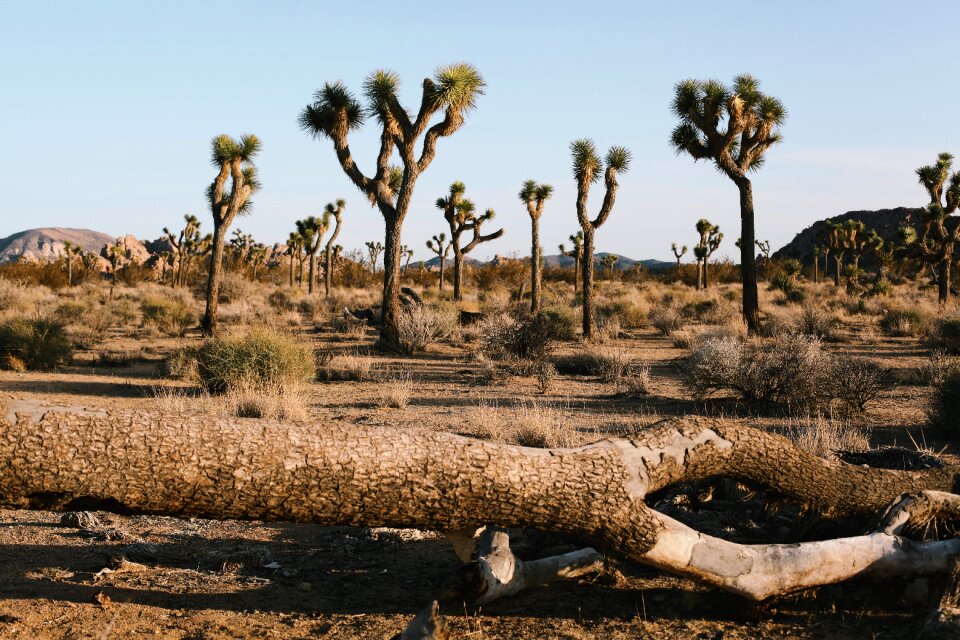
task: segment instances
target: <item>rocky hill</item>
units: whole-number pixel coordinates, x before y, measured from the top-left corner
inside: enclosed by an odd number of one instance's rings
[[[854,219],[864,222],[868,230],[873,229],[886,241],[896,240],[898,227],[915,224],[924,209],[900,207],[894,209],[886,209],[875,211],[852,211],[817,222],[797,234],[792,241],[772,254],[775,259],[795,258],[804,261],[810,261],[814,244],[821,242],[826,231],[828,224]],[[868,253],[862,264],[869,266],[871,256]]]
[[[0,264],[23,260],[40,262],[54,260],[63,254],[65,240],[83,247],[84,251],[99,254],[104,245],[113,243],[115,238],[106,234],[87,229],[57,228],[37,228],[16,233],[0,240]]]

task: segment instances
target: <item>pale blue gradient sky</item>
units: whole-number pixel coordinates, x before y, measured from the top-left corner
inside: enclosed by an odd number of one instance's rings
[[[283,241],[297,218],[318,213],[326,202],[343,196],[349,202],[342,242],[349,249],[382,235],[382,220],[341,173],[329,143],[312,140],[297,128],[298,113],[324,81],[343,80],[358,93],[364,75],[381,66],[397,71],[404,80],[403,97],[412,108],[421,80],[439,64],[464,60],[479,67],[488,89],[460,132],[441,141],[436,159],[420,181],[403,236],[421,258],[429,257],[423,242],[444,227],[433,203],[452,180],[462,180],[479,209],[495,208],[506,237],[477,249],[476,256],[529,252],[529,221],[515,193],[529,177],[557,187],[544,215],[542,237],[548,254],[577,227],[567,145],[575,138],[591,136],[602,150],[615,143],[629,147],[635,156],[610,221],[598,232],[598,249],[643,258],[669,259],[670,242],[692,243],[696,219],[707,216],[725,231],[727,254],[739,232],[737,189],[708,165],[674,155],[667,142],[675,121],[669,110],[673,84],[686,77],[729,79],[741,72],[753,73],[789,110],[784,143],[769,152],[767,166],[754,177],[758,236],[780,246],[813,220],[851,210],[925,204],[912,170],[945,150],[960,154],[960,87],[950,69],[957,49],[950,30],[960,11],[956,1],[881,2],[743,2],[733,11],[728,3],[546,2],[409,3],[402,15],[398,3],[269,2],[0,2],[0,237],[33,226],[74,226],[154,238],[192,211],[211,227],[203,195],[214,173],[208,162],[208,142],[215,134],[257,133],[265,144],[257,162],[264,186],[252,215],[234,224],[265,242]],[[369,172],[377,145],[372,123],[351,142],[362,169]],[[591,200],[594,209],[603,195],[598,184]]]

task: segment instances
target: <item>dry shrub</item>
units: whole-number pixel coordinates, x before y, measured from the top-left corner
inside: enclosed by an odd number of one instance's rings
[[[804,335],[811,336],[824,341],[831,341],[836,339],[836,333],[839,322],[837,318],[818,307],[813,305],[804,305],[801,310],[794,328],[797,333]]]
[[[537,383],[538,391],[542,394],[546,394],[552,385],[557,375],[557,370],[553,363],[545,360],[539,361],[534,374]]]
[[[622,349],[595,349],[592,353],[596,375],[604,382],[618,386],[623,378],[630,373],[635,364],[634,359],[628,352]]]
[[[618,388],[622,395],[630,397],[640,397],[650,395],[650,390],[651,374],[649,365],[643,365],[641,366],[635,366],[620,380]]]
[[[365,381],[375,378],[373,365],[371,359],[356,352],[342,354],[321,354],[317,375],[318,379],[322,381]]]
[[[403,409],[407,407],[413,390],[413,380],[409,374],[395,374],[380,383],[377,389],[377,394],[375,404],[378,408],[386,408]]]
[[[766,341],[750,345],[736,338],[717,338],[706,340],[684,362],[684,385],[698,398],[706,397],[717,391],[734,391],[746,401],[768,402],[784,406],[792,410],[815,407],[826,399],[819,381],[830,365],[830,358],[816,338],[791,334],[783,334]]]
[[[235,390],[269,390],[279,392],[297,388],[315,377],[316,370],[313,350],[309,345],[303,344],[288,335],[258,329],[242,337],[228,337],[209,340],[197,348],[194,355],[199,382],[209,394],[221,394]]]
[[[141,304],[141,311],[144,325],[149,325],[154,327],[164,334],[172,336],[183,336],[187,330],[196,320],[192,310],[182,302],[164,297],[150,297],[143,300]]]
[[[303,421],[307,419],[309,414],[301,392],[295,389],[285,387],[278,390],[254,386],[230,389],[226,394],[216,397],[215,412],[226,417],[253,418],[259,419]]]
[[[494,359],[512,359],[536,361],[545,359],[553,349],[555,342],[562,339],[571,332],[566,319],[558,313],[551,311],[545,311],[533,316],[514,316],[504,313],[495,314],[487,318],[482,324],[480,332],[480,351],[484,356]]]
[[[684,319],[680,310],[673,306],[664,306],[654,309],[650,314],[650,323],[654,327],[663,335],[668,337],[683,327],[684,323]]]
[[[933,392],[928,410],[928,416],[931,423],[941,428],[953,438],[960,433],[960,364],[954,361],[939,363],[937,370],[933,372],[932,386]]]
[[[921,337],[927,334],[930,328],[930,318],[926,313],[919,309],[901,308],[903,309],[891,309],[882,315],[879,322],[880,327],[884,334],[896,337]]]
[[[402,310],[398,318],[398,340],[401,351],[409,355],[423,351],[430,345],[448,336],[455,324],[449,312],[445,312],[426,305],[415,305]]]
[[[698,338],[698,334],[691,329],[685,328],[673,332],[671,336],[673,345],[675,348],[682,349],[691,349],[695,348],[699,341]]]
[[[830,395],[844,404],[847,410],[860,412],[865,411],[868,405],[873,402],[886,390],[891,386],[890,377],[890,372],[886,369],[866,360],[855,358],[833,356],[829,367],[827,383]]]
[[[332,330],[344,338],[354,340],[361,340],[366,337],[368,327],[367,322],[344,314],[335,315],[330,318],[330,325]]]
[[[792,421],[784,434],[799,447],[804,450],[820,457],[834,460],[838,459],[837,452],[862,452],[870,449],[870,431],[856,428],[845,422],[836,421],[832,416],[828,417],[818,414],[816,416]]]
[[[928,330],[925,342],[927,346],[933,350],[940,351],[949,354],[956,354],[960,353],[960,319],[954,318],[945,318],[936,320]]]
[[[243,301],[248,301],[260,295],[262,291],[262,286],[258,283],[251,281],[241,274],[233,272],[226,272],[222,275],[218,297],[221,304],[228,304]]]
[[[73,346],[64,329],[64,325],[56,320],[40,317],[34,318],[16,318],[0,323],[0,368],[7,368],[15,370],[50,370],[70,360],[73,350]]]

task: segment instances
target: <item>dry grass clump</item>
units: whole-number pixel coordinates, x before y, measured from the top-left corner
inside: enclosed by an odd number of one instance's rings
[[[151,296],[141,301],[141,312],[144,325],[153,326],[162,333],[171,336],[183,336],[189,327],[196,322],[196,317],[190,308],[182,302],[165,297]]]
[[[960,353],[960,319],[955,318],[941,318],[932,323],[925,337],[925,343],[930,349],[954,355]]]
[[[50,289],[44,286],[32,285],[25,282],[0,277],[0,318],[15,316],[29,312],[41,312],[50,309],[56,305],[58,298]]]
[[[449,336],[455,326],[456,322],[449,310],[437,309],[427,305],[415,305],[402,310],[398,319],[398,345],[403,353],[410,355],[423,351],[432,344]]]
[[[330,316],[329,322],[331,329],[343,338],[354,340],[361,340],[366,337],[368,327],[367,322],[344,314]]]
[[[299,342],[290,336],[265,330],[256,330],[244,336],[219,338],[209,340],[186,354],[195,360],[197,377],[200,384],[207,392],[214,395],[240,390],[269,390],[279,393],[298,388],[315,377],[316,369],[313,350],[310,346]]]
[[[0,323],[0,367],[19,371],[28,370],[50,370],[70,360],[73,350],[73,345],[66,333],[63,324],[56,320],[43,317],[27,318],[20,317]]]
[[[851,426],[848,422],[836,421],[832,416],[824,417],[821,413],[815,416],[792,420],[785,432],[786,436],[802,449],[820,457],[833,460],[838,459],[837,452],[861,452],[870,450],[870,431]]]
[[[482,324],[479,334],[479,350],[485,357],[496,360],[511,359],[532,361],[536,362],[544,359],[549,355],[557,341],[565,339],[573,332],[569,324],[569,319],[553,311],[544,311],[534,316],[514,315],[503,313],[494,314],[486,318]]]
[[[837,337],[837,329],[839,325],[839,319],[816,305],[808,304],[803,306],[796,320],[794,330],[800,334],[810,336],[826,341],[834,341]]]
[[[886,390],[891,386],[890,372],[886,369],[864,359],[833,356],[831,360],[827,376],[828,393],[843,404],[848,411],[862,412]]]
[[[410,375],[401,373],[391,376],[378,385],[375,406],[379,408],[405,409],[408,405],[413,391],[413,381]]]
[[[518,402],[511,408],[503,408],[494,403],[480,402],[468,411],[465,423],[466,430],[480,438],[524,446],[543,448],[560,448],[581,445],[582,438],[578,432],[568,410],[563,407],[552,404],[534,401]]]
[[[328,352],[318,354],[317,380],[330,382],[337,381],[354,381],[361,382],[376,378],[372,360],[356,351],[348,353],[336,354]]]
[[[952,436],[960,434],[960,365],[955,358],[947,358],[942,352],[932,354],[930,366],[930,380],[933,392],[927,412],[931,424],[941,428]]]
[[[673,306],[663,306],[655,309],[650,313],[650,323],[655,328],[664,336],[670,337],[684,326],[685,320],[681,311],[677,308]]]
[[[235,388],[221,395],[212,396],[204,391],[180,387],[154,387],[154,401],[159,411],[165,414],[204,414],[227,418],[237,417],[276,420],[304,421],[309,418],[309,411],[304,401],[302,392],[298,389],[273,390],[258,388]]]

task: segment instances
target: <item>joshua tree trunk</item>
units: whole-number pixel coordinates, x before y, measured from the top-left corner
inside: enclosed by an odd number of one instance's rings
[[[308,288],[308,294],[313,294],[314,287],[315,281],[315,268],[316,258],[315,260],[316,249],[310,252],[309,261]],[[319,242],[317,242],[316,247],[318,250],[319,246]]]
[[[708,269],[708,257],[703,258],[703,286],[705,290],[709,288]]]
[[[702,258],[697,258],[697,283],[696,288],[698,291],[704,288],[704,268],[703,264],[704,262]]]
[[[527,527],[573,534],[633,559],[757,601],[858,576],[908,576],[948,572],[960,547],[960,539],[926,542],[907,539],[907,531],[939,515],[960,515],[960,496],[950,493],[959,478],[956,467],[913,472],[885,470],[821,460],[784,438],[727,421],[703,418],[671,418],[628,437],[612,437],[581,448],[547,450],[499,444],[425,429],[386,434],[380,428],[357,425],[316,425],[239,420],[66,409],[14,401],[0,415],[0,495],[5,505],[21,508],[70,508],[72,503],[137,513],[315,523],[329,525],[414,527],[449,531],[459,556],[475,545],[480,557],[466,596],[486,601],[562,574],[564,567],[582,567],[598,558],[590,549],[555,557],[553,563],[517,561],[500,527]],[[769,487],[826,514],[874,519],[883,514],[880,527],[867,535],[805,543],[741,545],[700,533],[646,505],[646,497],[672,485],[720,475]],[[489,533],[474,542],[468,532],[489,524]]]
[[[219,289],[222,276],[224,245],[224,226],[217,224],[214,228],[210,259],[210,263],[206,296],[206,306],[205,313],[201,322],[201,328],[204,334],[210,336],[215,335],[217,330],[217,318]]]
[[[539,217],[531,217],[532,231],[531,270],[531,312],[535,314],[540,312],[541,306],[541,287],[542,283],[541,262],[541,250],[539,238]]]
[[[676,260],[676,276],[679,281],[681,278],[681,257],[677,257]]]
[[[579,290],[579,286],[581,263],[581,259],[578,257],[574,262],[575,290],[575,294]]]
[[[454,290],[454,294],[453,298],[456,303],[462,300],[462,286],[463,264],[463,253],[459,250],[457,246],[454,246],[454,277],[453,282]]]
[[[736,179],[740,194],[741,222],[742,226],[741,235],[741,272],[743,291],[743,315],[750,334],[758,334],[760,330],[760,321],[755,252],[755,235],[754,210],[751,181],[744,177]]]
[[[289,285],[292,289],[294,282],[294,256],[291,251],[289,258]]]
[[[582,329],[584,338],[591,338],[593,334],[594,322],[593,288],[594,280],[594,229],[587,227],[584,231],[581,270],[583,277],[583,318]]]
[[[814,283],[817,284],[819,283],[819,258],[815,254],[813,264],[814,269],[813,273],[814,279]]]
[[[841,272],[843,256],[843,252],[837,252],[834,257],[835,264],[834,283],[836,287],[840,287]]]
[[[327,243],[325,251],[324,281],[325,293],[325,297],[329,297],[331,286],[332,288],[333,266],[333,250],[334,244],[340,232],[342,220],[339,214],[335,217],[336,223],[332,234]]]
[[[401,260],[401,230],[402,218],[388,215],[384,211],[385,227],[385,233],[382,312],[383,324],[380,340],[381,346],[392,348],[399,344],[399,327],[401,276],[400,270]]]
[[[951,243],[944,245],[943,256],[940,262],[940,276],[938,279],[938,302],[942,305],[947,303],[950,295],[952,262],[953,254],[953,245]]]

